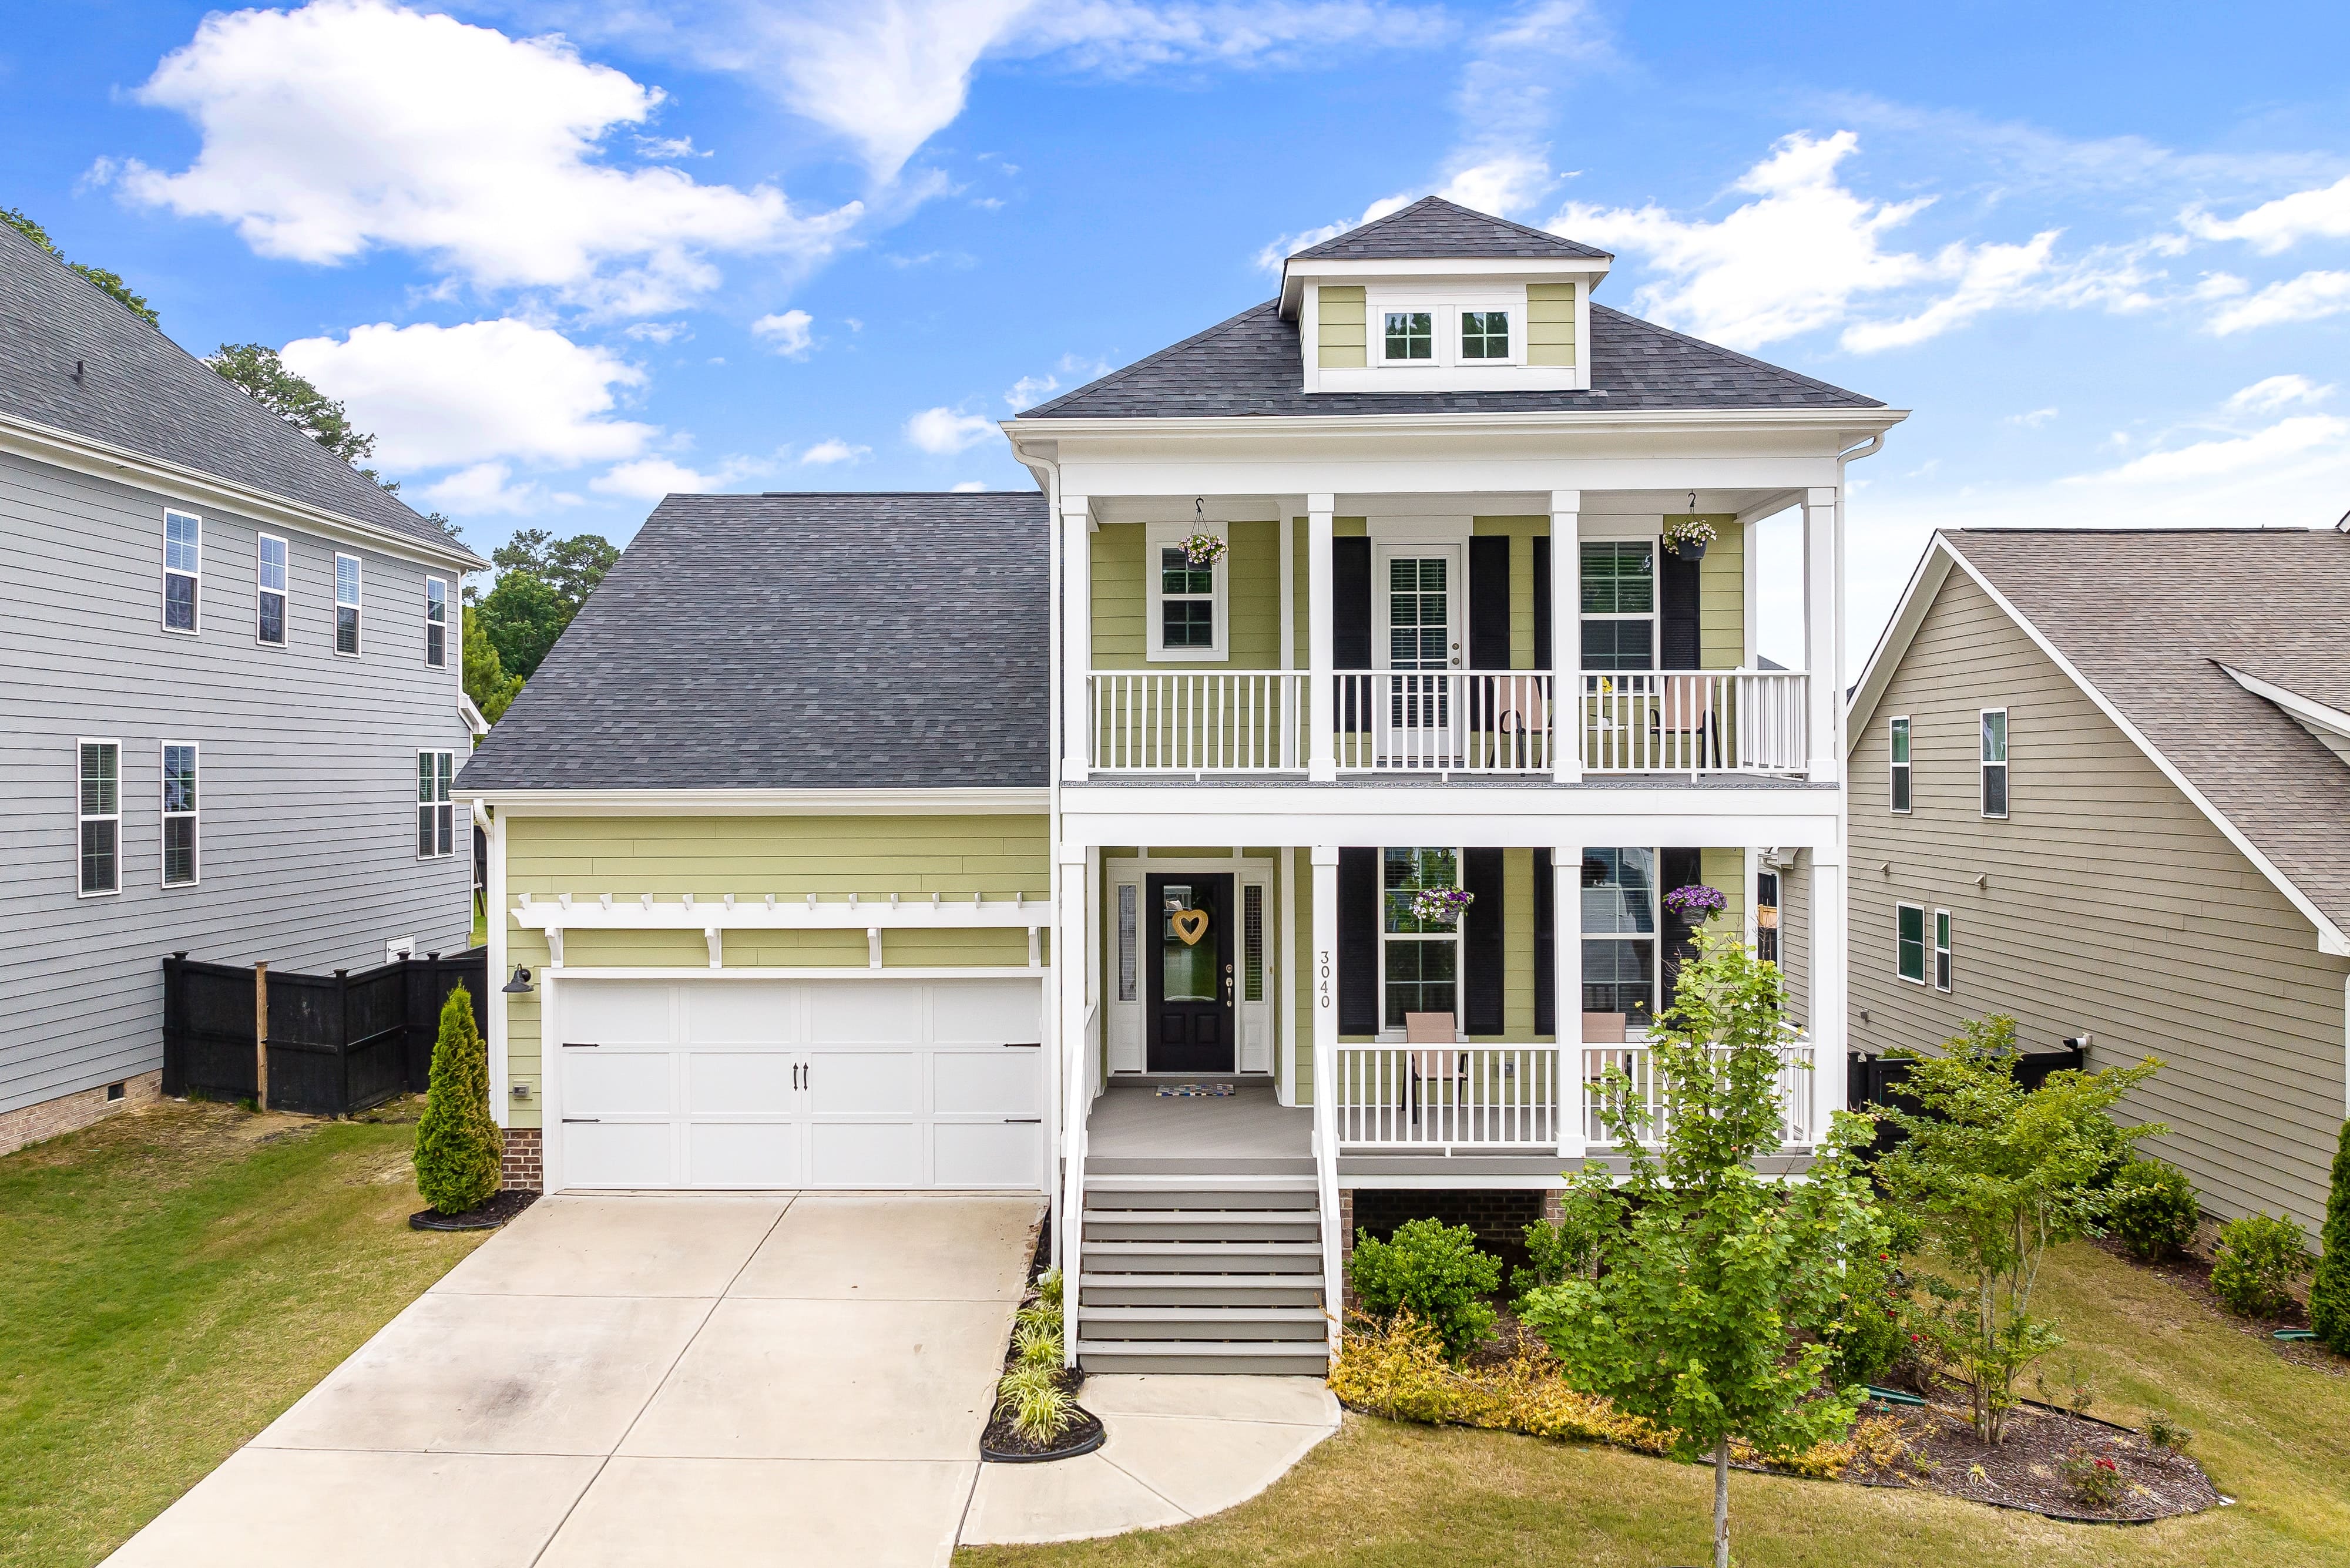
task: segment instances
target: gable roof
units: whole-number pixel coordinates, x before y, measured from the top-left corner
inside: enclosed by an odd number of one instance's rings
[[[1045,499],[1035,493],[670,495],[657,508],[460,775],[464,791],[1045,788],[1049,782],[1047,536]]]
[[[1288,260],[1378,260],[1390,259],[1555,258],[1613,259],[1611,253],[1465,207],[1431,194],[1384,217],[1367,223],[1293,254]]]
[[[1281,317],[1277,302],[1268,300],[1163,350],[1020,414],[1020,420],[1394,414],[1460,412],[1882,409],[1883,402],[1597,305],[1590,304],[1591,389],[1305,393],[1301,389],[1300,326]]]
[[[2334,532],[2273,529],[2120,530],[1948,530],[1937,535],[1854,695],[1846,747],[1856,742],[1934,596],[1953,568],[1970,575],[2318,928],[2325,951],[2350,953],[2350,767],[2285,708],[2237,679],[2236,670],[2336,710],[2350,697],[2350,537]]]
[[[325,448],[271,414],[220,375],[7,223],[0,223],[0,417],[8,417],[262,492],[437,548],[443,556],[470,555],[434,525]]]

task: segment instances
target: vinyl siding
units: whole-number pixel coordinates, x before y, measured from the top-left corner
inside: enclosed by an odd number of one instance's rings
[[[2309,1226],[2324,1212],[2327,1166],[2345,1109],[2345,960],[2318,953],[2314,927],[1963,573],[1953,572],[1938,594],[1852,754],[1852,1041],[1859,1049],[1933,1048],[1972,1017],[2011,1013],[2027,1049],[2054,1050],[2064,1037],[2091,1033],[2093,1068],[2160,1057],[2165,1067],[2124,1109],[2172,1128],[2148,1149],[2185,1169],[2220,1215],[2284,1210]],[[1894,978],[1895,902],[1916,902],[1931,911],[1953,914],[1955,990],[1950,996]],[[1985,822],[1979,812],[1977,711],[2010,709],[2010,818]],[[1888,809],[1887,718],[1911,716],[1914,814],[1897,817]]]
[[[1326,285],[1318,286],[1318,365],[1328,368],[1363,368],[1367,365],[1366,291],[1363,286]]]
[[[1700,565],[1700,666],[1706,670],[1739,669],[1746,663],[1744,597],[1746,531],[1732,514],[1709,514],[1718,532]]]
[[[1150,660],[1147,654],[1150,607],[1147,530],[1141,524],[1107,524],[1093,532],[1091,566],[1094,669],[1150,669],[1180,673],[1221,670],[1271,670],[1279,669],[1279,524],[1269,520],[1214,525],[1230,544],[1224,565],[1227,659],[1220,660]]]
[[[1575,362],[1575,284],[1530,284],[1527,288],[1526,362],[1533,366],[1573,366]]]
[[[415,858],[415,752],[471,749],[457,711],[459,628],[452,621],[448,668],[423,665],[423,566],[286,528],[266,529],[289,542],[290,600],[286,648],[255,642],[256,524],[234,514],[13,455],[0,454],[0,524],[10,537],[9,569],[0,591],[0,934],[10,958],[0,976],[0,1112],[157,1070],[161,1063],[161,958],[176,950],[202,960],[313,971],[380,964],[387,940],[412,936],[420,951],[462,950],[470,932],[471,842],[459,807],[457,852],[445,860]],[[115,897],[78,898],[76,738],[121,742],[120,889]],[[200,883],[166,888],[161,882],[161,745],[168,740],[199,746]],[[198,635],[161,629],[161,513],[167,504],[203,519]],[[360,659],[332,657],[334,556],[338,548],[362,557],[366,615]]]
[[[1038,815],[572,817],[510,816],[505,825],[506,895],[638,896],[649,890],[666,901],[691,890],[698,898],[892,893],[1047,897],[1050,881],[1047,818]],[[1028,961],[1024,929],[884,933],[884,966],[1018,966]],[[735,932],[726,936],[723,957],[731,967],[865,966],[868,949],[862,932]],[[566,967],[676,965],[690,971],[707,971],[707,947],[699,931],[573,933],[567,940]],[[542,1098],[538,997],[507,997],[509,1078],[532,1086],[531,1099],[513,1106],[512,1126],[537,1127]],[[509,926],[507,963],[540,968],[548,958],[543,934]],[[1043,937],[1045,962],[1051,956],[1049,929]]]
[[[1799,1025],[1808,1025],[1810,1014],[1811,890],[1812,880],[1809,851],[1798,853],[1794,867],[1780,874],[1781,922],[1781,949],[1780,968],[1784,978],[1787,1016]]]

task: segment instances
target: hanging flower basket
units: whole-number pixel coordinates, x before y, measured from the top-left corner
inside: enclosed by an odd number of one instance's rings
[[[1452,925],[1472,902],[1474,895],[1463,888],[1423,888],[1415,894],[1411,905],[1411,912],[1416,919],[1425,924]]]
[[[1682,559],[1695,561],[1702,558],[1708,546],[1717,535],[1716,526],[1704,517],[1691,515],[1671,518],[1664,526],[1663,540],[1667,547]]]
[[[1726,909],[1728,900],[1722,891],[1708,885],[1693,884],[1673,889],[1665,895],[1664,905],[1669,911],[1694,923],[1702,923]]]
[[[1200,531],[1180,542],[1189,565],[1194,568],[1211,566],[1222,560],[1228,549],[1227,542],[1221,537]]]

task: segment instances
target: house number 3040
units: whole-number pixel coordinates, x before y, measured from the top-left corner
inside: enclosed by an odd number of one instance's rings
[[[1331,995],[1332,965],[1330,952],[1324,949],[1318,955],[1318,978],[1317,986],[1318,1006],[1326,1009],[1332,1005]]]

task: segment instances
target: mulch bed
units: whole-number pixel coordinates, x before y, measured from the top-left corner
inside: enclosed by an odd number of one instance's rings
[[[1862,1452],[1844,1479],[1863,1484],[1928,1490],[1987,1504],[2037,1512],[2053,1518],[2086,1522],[2137,1523],[2199,1511],[2225,1501],[2198,1464],[2187,1455],[2157,1448],[2141,1434],[2034,1403],[2011,1412],[2002,1442],[1988,1446],[1978,1441],[1965,1409],[1939,1403],[1921,1408],[1872,1403],[1865,1407]],[[2112,1460],[2123,1482],[2122,1497],[2106,1508],[2085,1501],[2063,1474],[2062,1464],[2076,1452]]]
[[[1076,1457],[1099,1449],[1106,1440],[1106,1430],[1097,1417],[1077,1406],[1075,1423],[1052,1443],[1039,1445],[1020,1432],[1008,1414],[993,1414],[981,1438],[981,1457],[984,1461],[1010,1463],[1035,1462]],[[1049,1214],[1034,1230],[1024,1306],[1034,1303],[1037,1280],[1048,1270],[1052,1248]],[[1081,1391],[1085,1375],[1079,1368],[1064,1369],[1056,1381],[1073,1397]],[[1015,1345],[1008,1339],[1002,1367],[1007,1373],[1017,1365]]]
[[[409,1221],[411,1228],[421,1231],[459,1231],[497,1229],[518,1216],[539,1198],[537,1191],[505,1189],[483,1204],[458,1214],[447,1214],[432,1208],[411,1214]]]
[[[2313,1341],[2277,1341],[2273,1336],[2276,1330],[2309,1328],[2305,1307],[2298,1301],[2285,1316],[2273,1319],[2242,1317],[2227,1308],[2210,1283],[2213,1261],[2206,1240],[2213,1229],[2207,1224],[2194,1249],[2168,1260],[2150,1263],[2138,1259],[2111,1237],[2093,1239],[2092,1244],[2135,1268],[2148,1271],[2169,1280],[2240,1333],[2262,1340],[2288,1363],[2335,1376],[2350,1376],[2350,1357],[2345,1357]]]

